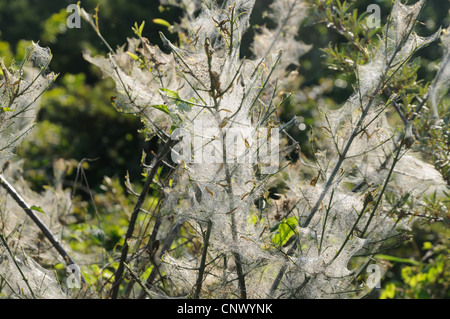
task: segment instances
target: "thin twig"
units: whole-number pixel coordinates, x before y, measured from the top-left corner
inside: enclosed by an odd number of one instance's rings
[[[153,179],[162,161],[169,152],[171,148],[177,141],[173,140],[169,140],[164,146],[159,155],[155,157],[151,166],[151,170],[148,174],[147,178],[131,216],[124,242],[122,249],[119,265],[115,273],[115,280],[113,284],[111,296],[112,299],[117,299],[121,282],[122,282],[124,270],[124,263],[126,262],[129,248],[128,240],[129,241],[133,235],[137,218],[139,214],[140,210],[146,199],[148,191],[153,182]]]
[[[30,285],[27,277],[25,276],[17,262],[16,258],[15,257],[10,249],[9,245],[8,245],[6,240],[2,234],[0,232],[0,238],[4,246],[8,252],[9,254],[11,259],[18,270],[21,276],[28,288],[33,298],[35,299],[36,297]]]
[[[0,174],[0,184],[7,192],[25,212],[39,228],[47,239],[48,239],[64,260],[68,265],[76,264],[67,252],[62,246],[53,234],[48,228],[32,210],[30,207],[20,195],[8,181],[4,178],[3,174]],[[80,273],[82,283],[86,283],[84,276]]]
[[[159,258],[161,258],[170,248],[172,244],[184,223],[184,220],[180,220],[176,222],[176,223],[172,228],[169,234],[166,238],[164,242],[163,246],[159,254]],[[158,266],[155,261],[152,271],[147,279],[145,286],[149,289],[153,283],[154,280],[157,274],[157,270]],[[141,291],[140,296],[139,294],[139,299],[141,299],[145,297],[145,291]]]
[[[202,286],[205,267],[206,258],[207,254],[210,236],[212,227],[212,223],[209,219],[208,222],[206,233],[204,237],[204,244],[199,270],[199,272],[196,284],[196,288],[194,296],[194,299],[198,299],[199,297]]]

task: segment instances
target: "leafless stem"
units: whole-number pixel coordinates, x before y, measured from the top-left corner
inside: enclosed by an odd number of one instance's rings
[[[208,220],[208,223],[206,233],[204,236],[204,242],[201,260],[199,270],[199,272],[196,284],[196,288],[194,296],[194,299],[198,299],[199,297],[202,286],[206,260],[209,242],[210,234],[211,234],[212,224],[211,220]]]
[[[33,211],[30,207],[20,195],[8,181],[4,178],[3,174],[0,174],[0,184],[7,192],[25,212],[39,228],[47,239],[48,239],[55,248],[66,263],[68,265],[76,264],[67,252],[62,246],[53,234],[48,228]],[[83,283],[87,283],[84,277],[80,272],[81,280]]]

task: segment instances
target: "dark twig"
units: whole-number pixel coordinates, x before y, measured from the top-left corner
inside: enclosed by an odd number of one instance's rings
[[[205,267],[206,258],[208,249],[210,234],[211,234],[212,224],[211,220],[208,220],[208,223],[206,233],[204,236],[204,244],[199,270],[199,272],[196,284],[196,288],[194,296],[194,299],[198,299],[199,297],[202,286]]]
[[[131,238],[133,234],[138,215],[146,199],[148,192],[159,167],[165,157],[169,152],[171,148],[177,141],[173,140],[168,140],[165,144],[163,148],[159,154],[155,157],[150,167],[151,168],[147,176],[147,178],[131,216],[124,242],[118,267],[115,273],[115,279],[113,284],[111,298],[113,299],[117,299],[121,282],[122,282],[124,270],[124,263],[126,262],[129,248],[128,242]]]
[[[0,184],[7,192],[25,212],[39,228],[47,239],[48,239],[55,248],[66,263],[68,265],[76,264],[67,252],[62,246],[53,234],[47,227],[33,211],[30,207],[20,195],[14,188],[11,184],[10,185],[1,173],[0,175]],[[84,276],[80,273],[82,283],[86,283]]]
[[[159,254],[159,259],[169,250],[172,244],[184,223],[183,219],[176,222],[176,223],[172,228],[165,240],[162,248]],[[145,285],[148,290],[152,285],[154,280],[155,280],[158,270],[158,266],[155,260],[154,265],[154,266],[145,284]],[[139,296],[139,300],[144,298],[146,294],[144,290],[142,290]]]

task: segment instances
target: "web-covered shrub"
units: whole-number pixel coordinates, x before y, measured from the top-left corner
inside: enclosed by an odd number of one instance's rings
[[[87,60],[98,67],[116,82],[118,96],[111,99],[116,110],[140,116],[149,139],[158,139],[160,147],[148,152],[142,162],[146,179],[141,194],[137,194],[127,179],[129,191],[138,197],[120,253],[112,252],[106,267],[117,264],[116,272],[101,289],[114,297],[269,298],[324,298],[361,296],[371,290],[359,279],[376,254],[405,240],[413,218],[404,218],[412,201],[420,207],[427,196],[446,197],[447,185],[440,172],[445,172],[445,151],[436,154],[439,171],[412,151],[416,122],[411,119],[395,125],[386,116],[388,109],[397,108],[400,98],[395,94],[383,95],[414,53],[440,37],[444,48],[444,57],[437,75],[424,96],[418,98],[417,118],[426,105],[432,106],[434,127],[443,126],[446,109],[443,97],[448,87],[449,36],[446,31],[422,38],[413,31],[424,0],[408,5],[396,2],[376,44],[367,49],[366,63],[358,60],[348,62],[356,76],[355,91],[339,110],[320,108],[320,127],[327,138],[312,160],[292,162],[284,155],[303,148],[286,130],[300,123],[295,117],[287,123],[279,122],[279,112],[290,95],[285,92],[295,77],[292,68],[310,47],[297,39],[298,30],[312,1],[274,0],[268,16],[275,22],[272,27],[261,26],[251,43],[252,59],[241,56],[243,40],[256,1],[164,1],[186,9],[180,24],[172,27],[180,34],[177,46],[161,34],[165,52],[142,36],[144,24],[133,27],[137,37],[115,51],[111,50],[107,57],[84,55]],[[25,63],[9,70],[3,65],[0,81],[0,163],[5,176],[35,209],[45,212],[45,221],[56,234],[61,234],[60,216],[71,212],[70,196],[58,184],[41,195],[32,192],[21,178],[20,167],[4,165],[12,149],[30,129],[37,111],[36,101],[55,76],[48,71],[50,53],[34,44],[27,57],[38,70],[25,72]],[[39,233],[4,190],[0,190],[1,241],[0,270],[4,292],[17,297],[63,297],[67,296],[53,277],[41,265],[63,262],[54,251],[34,246]],[[151,185],[159,195],[151,213],[142,208]],[[80,13],[94,28],[105,43],[98,26],[98,15],[92,16],[79,7]],[[143,213],[151,222],[144,227],[138,222]],[[38,253],[40,265],[28,257]],[[282,194],[273,194],[272,188],[282,189]]]
[[[8,67],[1,60],[0,95],[0,170],[2,182],[9,181],[23,198],[31,203],[36,208],[41,210],[41,218],[54,232],[60,232],[62,224],[57,220],[59,216],[70,211],[71,202],[69,194],[63,191],[60,184],[55,190],[50,188],[43,194],[38,194],[32,191],[27,183],[23,180],[21,167],[22,163],[9,161],[14,149],[31,130],[34,125],[39,106],[40,97],[46,89],[54,80],[56,76],[47,69],[51,59],[50,50],[33,43],[27,50],[23,61]],[[0,285],[2,296],[12,298],[65,298],[64,294],[52,271],[44,268],[58,263],[58,255],[46,241],[39,229],[2,186],[0,192],[0,235],[2,239],[0,246]],[[61,177],[62,172],[56,174]]]
[[[416,51],[439,38],[440,32],[425,38],[419,36],[413,30],[424,1],[409,6],[396,1],[377,47],[370,53],[368,64],[356,63],[354,69],[357,79],[356,91],[339,110],[321,109],[323,127],[330,143],[316,154],[317,161],[307,167],[299,164],[289,165],[281,155],[275,169],[271,169],[266,157],[259,157],[262,145],[268,145],[280,135],[281,143],[271,151],[283,153],[287,147],[285,127],[299,122],[279,123],[276,112],[285,97],[278,92],[289,83],[288,66],[295,63],[309,47],[296,39],[298,28],[306,15],[305,1],[285,0],[274,1],[269,12],[276,25],[273,29],[262,27],[252,43],[253,60],[240,57],[241,40],[248,27],[254,1],[213,1],[177,3],[187,10],[181,24],[175,27],[180,34],[180,45],[176,46],[160,34],[169,54],[164,53],[141,36],[142,28],[134,27],[139,39],[129,39],[127,48],[123,47],[105,57],[84,56],[115,80],[119,95],[113,102],[118,110],[141,116],[150,137],[157,134],[166,145],[172,139],[179,141],[172,149],[174,170],[171,184],[162,187],[163,202],[156,219],[157,224],[164,215],[174,216],[172,225],[153,235],[170,246],[183,225],[202,243],[202,250],[194,252],[187,248],[175,255],[166,247],[159,251],[163,262],[155,261],[155,267],[164,267],[172,296],[261,298],[276,297],[330,298],[356,295],[356,278],[364,271],[374,254],[408,237],[404,234],[411,222],[393,213],[412,197],[418,200],[425,194],[445,195],[446,184],[439,172],[410,152],[411,124],[391,128],[384,113],[397,100],[394,94],[384,103],[380,96],[391,79],[409,60]],[[281,180],[286,186],[285,199],[281,214],[277,203],[262,200],[268,189]],[[445,62],[430,92],[432,106],[439,99],[435,95],[447,80]],[[160,292],[153,282],[157,275],[152,272],[141,295],[160,296]],[[303,180],[302,170],[312,170],[318,175],[313,181]],[[231,142],[226,138],[233,128],[243,133]],[[95,26],[92,17],[82,10],[85,19]],[[205,151],[199,161],[198,149]],[[265,135],[256,131],[265,127]]]
[[[21,141],[31,129],[38,111],[38,100],[47,87],[54,81],[55,75],[47,69],[51,59],[51,55],[48,48],[43,48],[38,45],[33,43],[27,50],[26,57],[22,62],[7,68],[2,59],[1,65],[0,92],[0,165],[2,166],[11,155],[13,150]]]

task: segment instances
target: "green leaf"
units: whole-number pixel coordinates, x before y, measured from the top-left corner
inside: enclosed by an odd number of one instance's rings
[[[139,27],[136,21],[133,28],[132,26],[132,28],[133,32],[139,37],[143,36],[142,35],[143,30],[145,23],[145,21],[143,21]]]
[[[140,26],[139,28],[139,32],[142,36],[143,29],[145,25],[145,21],[143,21]]]
[[[151,273],[154,267],[152,264],[150,267],[146,268],[144,272],[140,275],[140,279],[143,281],[146,281]]]
[[[172,91],[168,89],[162,88],[159,90],[163,92],[167,95],[166,96],[176,99],[181,99],[178,93],[179,92]]]
[[[247,223],[252,224],[250,225],[254,225],[256,224],[258,220],[258,216],[255,214],[253,214],[247,217]]]
[[[192,106],[193,105],[185,102],[179,102],[181,103],[177,103],[177,108],[181,111],[190,111]]]
[[[171,26],[170,23],[165,20],[158,18],[154,19],[153,18],[153,23],[164,26],[168,28],[172,27]]]
[[[180,111],[190,111],[190,110],[195,102],[196,104],[196,99],[194,98],[188,99],[190,100],[185,101],[179,96],[178,92],[172,91],[168,89],[160,89],[161,93],[162,92],[168,97],[173,99],[175,104]]]
[[[294,217],[292,217],[278,223],[278,224],[273,227],[272,227],[271,231],[277,230],[277,233],[272,237],[272,241],[275,245],[280,246],[282,246],[286,244],[291,237],[295,235],[295,231],[296,227],[298,224],[298,219]]]
[[[55,268],[53,269],[60,270],[65,270],[66,268],[66,267],[63,263],[59,263],[53,266]]]
[[[395,295],[395,291],[396,287],[394,283],[388,283],[385,288],[380,297],[380,299],[394,299]]]
[[[138,56],[132,53],[127,51],[126,53],[135,60],[138,60],[140,58]]]
[[[41,207],[37,206],[31,206],[30,209],[41,213],[45,214],[45,213]]]

